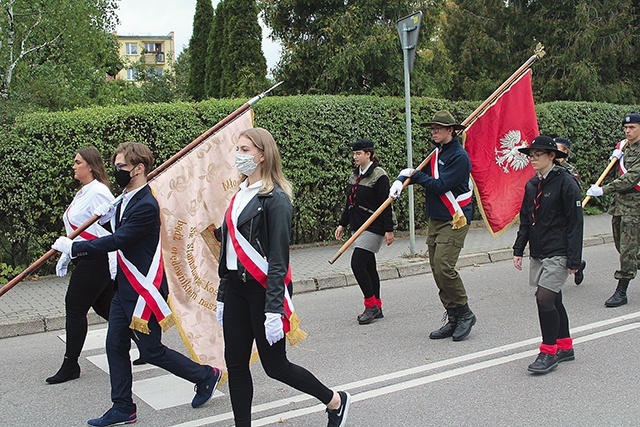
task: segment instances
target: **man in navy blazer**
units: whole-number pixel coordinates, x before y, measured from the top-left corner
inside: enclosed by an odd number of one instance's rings
[[[168,288],[161,257],[160,236],[161,223],[158,204],[147,183],[147,176],[153,165],[154,158],[150,150],[144,144],[128,142],[119,145],[111,158],[117,183],[124,188],[122,201],[117,208],[107,203],[95,211],[103,225],[109,221],[113,231],[111,235],[89,241],[74,242],[66,237],[60,237],[52,247],[75,258],[99,253],[117,251],[118,265],[116,280],[116,291],[111,304],[106,343],[106,350],[110,373],[112,407],[102,417],[89,420],[88,425],[101,427],[131,423],[137,421],[136,408],[132,398],[132,369],[129,355],[131,339],[136,342],[142,359],[196,384],[196,394],[191,404],[195,409],[210,400],[221,376],[220,369],[196,363],[182,354],[163,345],[161,341],[162,330],[168,329],[175,321],[167,302]]]

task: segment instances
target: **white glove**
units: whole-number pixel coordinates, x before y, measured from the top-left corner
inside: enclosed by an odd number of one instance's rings
[[[601,187],[594,184],[588,189],[586,194],[589,196],[596,197],[602,196],[603,195],[603,191]]]
[[[390,197],[395,199],[399,197],[402,191],[403,187],[403,182],[399,181],[400,180],[395,180],[393,184],[392,184],[390,188],[389,197]]]
[[[266,319],[264,323],[265,329],[266,338],[269,344],[272,345],[280,340],[284,337],[284,332],[282,320],[282,315],[278,313],[265,313]]]
[[[70,262],[71,259],[69,255],[63,252],[56,266],[56,274],[58,277],[62,277],[66,276],[68,270],[68,266]]]
[[[223,318],[224,306],[224,302],[217,301],[216,308],[216,318],[218,323],[222,328],[223,326]]]
[[[410,168],[405,168],[400,172],[398,176],[409,177],[413,174],[414,169]]]
[[[52,247],[52,249],[56,250],[64,254],[71,255],[72,251],[73,240],[70,239],[64,236],[60,236],[56,241],[51,247]]]
[[[617,149],[614,149],[611,155],[610,160],[612,160],[616,157],[619,161],[623,156],[624,154],[622,150],[615,148]]]
[[[105,202],[97,207],[92,214],[100,217],[99,222],[102,225],[110,221],[113,216],[114,216],[116,211],[116,207],[109,202]]]
[[[109,252],[108,255],[110,274],[110,278],[115,281],[117,274],[117,261],[116,252]]]

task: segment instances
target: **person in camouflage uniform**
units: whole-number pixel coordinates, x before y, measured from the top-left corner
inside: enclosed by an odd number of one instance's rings
[[[557,137],[552,140],[556,143],[558,150],[559,150],[567,155],[567,157],[559,158],[556,159],[558,165],[567,170],[576,180],[582,194],[583,188],[577,169],[566,160],[570,154],[571,142],[568,138]],[[584,270],[586,267],[586,261],[582,259],[580,267],[574,275],[574,284],[579,285],[584,281]]]
[[[640,248],[640,143],[640,114],[633,113],[626,116],[622,121],[627,143],[621,150],[619,142],[610,159],[617,158],[619,161],[615,179],[602,187],[592,185],[587,192],[587,195],[596,197],[609,194],[613,196],[613,201],[608,212],[612,215],[612,229],[615,246],[620,255],[620,268],[615,271],[614,277],[619,281],[614,293],[605,303],[605,307],[618,307],[627,303],[627,290],[630,280],[635,278],[638,266],[638,252]]]

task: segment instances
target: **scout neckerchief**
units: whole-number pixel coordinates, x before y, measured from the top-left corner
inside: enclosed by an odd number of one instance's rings
[[[623,175],[628,172],[624,164],[624,154],[619,160],[618,164],[621,175]],[[616,149],[620,149],[621,144],[626,141],[624,140],[619,142],[618,142],[616,146]],[[640,182],[633,187],[638,191],[640,191]]]
[[[253,278],[258,281],[266,290],[269,264],[255,249],[237,229],[232,217],[233,206],[235,199],[235,194],[227,211],[225,217],[225,221],[233,247],[240,262]],[[289,265],[287,273],[284,279],[283,287],[284,297],[283,301],[284,311],[284,316],[282,320],[284,331],[291,346],[295,345],[307,337],[307,333],[299,328],[300,321],[295,311],[292,300],[287,287],[291,282],[291,268]]]
[[[438,195],[452,217],[452,228],[457,229],[461,228],[468,224],[461,207],[468,205],[471,202],[473,186],[471,179],[469,179],[469,191],[462,194],[457,197],[455,197],[451,191],[448,191],[444,194]],[[440,149],[436,148],[433,156],[430,162],[432,176],[435,180],[439,178],[439,174],[438,157]]]

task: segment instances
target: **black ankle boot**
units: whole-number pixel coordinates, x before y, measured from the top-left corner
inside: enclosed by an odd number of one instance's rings
[[[375,319],[379,318],[381,311],[378,306],[366,307],[365,310],[362,314],[358,316],[358,323],[362,325],[369,324]]]
[[[476,324],[476,317],[470,309],[467,303],[464,306],[458,307],[457,325],[453,334],[453,341],[461,341],[468,337],[471,331],[472,326]]]
[[[446,311],[445,317],[448,321],[440,328],[430,333],[429,338],[432,339],[441,339],[451,337],[454,333],[457,323],[458,307],[453,308],[447,308]]]
[[[57,384],[65,382],[71,380],[79,378],[80,374],[80,367],[77,360],[73,360],[65,357],[62,365],[58,371],[55,375],[46,379],[46,382],[50,384]]]
[[[629,279],[619,279],[617,287],[613,295],[605,302],[605,306],[610,308],[617,307],[624,305],[628,302],[626,293],[629,283]]]

